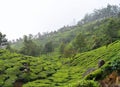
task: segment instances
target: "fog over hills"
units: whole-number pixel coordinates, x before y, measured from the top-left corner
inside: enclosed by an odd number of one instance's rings
[[[83,18],[86,13],[91,13],[94,9],[101,8],[107,6],[107,4],[111,4],[111,5],[115,4],[117,5],[119,4],[119,0],[90,0],[92,1],[84,0],[34,0],[22,0],[18,1],[14,0],[8,1],[10,0],[3,0],[5,1],[0,1],[0,13],[1,11],[0,18],[0,31],[6,34],[7,34],[7,38],[10,40],[15,39],[21,37],[26,34],[36,34],[39,32],[44,33],[42,32],[47,32],[56,30],[64,26],[65,25],[71,25],[75,24],[80,20]]]

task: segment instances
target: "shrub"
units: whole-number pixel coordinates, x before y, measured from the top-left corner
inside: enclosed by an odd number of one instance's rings
[[[99,69],[95,71],[85,77],[86,80],[100,80],[103,76],[103,71],[100,69]]]
[[[98,83],[92,80],[83,80],[74,85],[74,87],[100,87]]]

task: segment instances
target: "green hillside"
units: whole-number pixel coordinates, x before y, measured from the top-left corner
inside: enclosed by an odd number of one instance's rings
[[[40,51],[39,55],[48,53],[46,50],[46,45],[49,45],[53,50],[50,51],[53,52],[59,52],[60,50],[61,45],[65,45],[64,46],[65,49],[62,49],[62,54],[65,54],[66,58],[67,57],[65,53],[70,52],[70,50],[75,51],[75,53],[84,52],[109,44],[117,40],[119,40],[120,36],[120,7],[115,5],[108,5],[108,6],[101,9],[97,9],[92,13],[85,15],[83,19],[78,22],[79,23],[73,26],[65,26],[56,31],[54,31],[47,33],[47,32],[43,34],[37,33],[39,34],[34,35],[30,34],[31,35],[26,35],[26,36],[28,40],[32,40],[35,44],[39,46],[40,49],[38,50]],[[11,43],[11,47],[14,49],[18,50],[18,53],[20,50],[20,54],[22,49],[24,47],[25,35],[24,37],[16,40],[16,42]],[[30,53],[26,54],[26,52],[22,52],[22,54],[28,55]],[[47,43],[51,43],[50,45]],[[29,48],[31,47],[26,47]],[[32,46],[31,48],[33,49]],[[34,56],[33,54],[32,56]],[[37,54],[36,56],[38,56]]]
[[[0,87],[107,87],[119,87],[120,83],[120,67],[120,12],[120,7],[108,5],[106,8],[99,9],[92,13],[87,15],[80,21],[79,21],[77,25],[73,26],[65,26],[57,31],[46,33],[42,35],[39,33],[36,35],[26,35],[22,38],[16,40],[16,43],[15,41],[11,42],[8,43],[6,37],[5,39],[5,35],[0,32]]]
[[[79,85],[83,83],[79,83],[79,82],[84,79],[83,76],[83,75],[88,69],[93,68],[98,69],[98,61],[101,59],[105,60],[106,64],[109,61],[113,60],[116,56],[120,55],[120,41],[118,41],[111,44],[107,47],[104,46],[99,48],[98,49],[83,53],[78,54],[73,58],[62,58],[60,59],[56,56],[49,55],[40,57],[38,57],[24,56],[19,54],[13,53],[8,52],[10,51],[5,50],[1,50],[0,53],[1,54],[0,59],[0,72],[1,70],[0,77],[0,86],[5,87],[11,87],[13,86],[15,81],[19,79],[22,79],[23,85],[24,83],[23,87],[82,87],[80,86],[76,86],[79,84]],[[92,82],[92,83],[96,84],[93,82]],[[87,87],[89,86],[84,86]],[[89,80],[88,82],[90,82]]]
[[[107,18],[103,20],[94,21],[80,26],[78,25],[70,28],[66,28],[62,30],[69,29],[63,32],[59,31],[58,31],[55,33],[51,34],[51,33],[44,37],[44,39],[42,36],[40,40],[39,38],[33,39],[28,39],[31,37],[27,36],[29,44],[27,42],[25,46],[24,39],[21,41],[19,41],[11,45],[12,47],[13,48],[18,50],[18,52],[21,51],[19,52],[26,55],[35,56],[39,56],[43,54],[52,53],[57,53],[65,57],[70,57],[77,53],[81,52],[85,52],[98,48],[102,46],[107,45],[115,41],[120,39],[120,18],[118,17],[110,17],[112,18]],[[35,48],[35,43],[38,46],[36,47]],[[29,48],[28,52],[26,49],[28,49]],[[73,55],[69,55],[69,54],[73,54]],[[40,53],[35,53],[38,52]],[[31,49],[31,53],[30,51]],[[51,48],[48,48],[49,47]],[[37,49],[38,48],[40,49]]]

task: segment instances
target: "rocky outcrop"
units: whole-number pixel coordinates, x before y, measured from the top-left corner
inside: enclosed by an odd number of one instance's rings
[[[100,81],[99,80],[101,87],[120,87],[120,75],[116,72],[118,71],[115,71],[113,72],[104,79]]]

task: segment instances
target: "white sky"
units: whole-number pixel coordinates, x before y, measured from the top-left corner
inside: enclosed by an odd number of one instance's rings
[[[73,22],[73,20],[79,21],[86,13],[91,13],[94,9],[101,8],[107,6],[108,2],[110,4],[119,5],[120,0],[0,0],[0,32],[1,32],[7,35],[7,38],[10,40],[15,39],[21,37],[26,34],[26,35],[31,34],[36,34],[39,32],[44,32],[56,30],[64,26],[65,25],[71,25]]]

